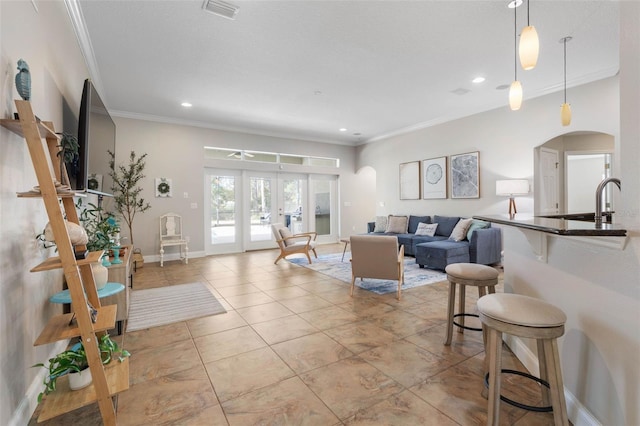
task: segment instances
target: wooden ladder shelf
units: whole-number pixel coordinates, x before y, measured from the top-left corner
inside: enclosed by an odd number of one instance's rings
[[[99,300],[90,263],[99,260],[103,252],[92,252],[85,260],[77,260],[64,220],[79,223],[73,199],[76,194],[68,190],[57,190],[56,180],[61,181],[60,167],[54,167],[60,160],[57,154],[59,150],[59,136],[54,132],[52,122],[42,122],[36,118],[28,101],[15,100],[20,120],[1,120],[0,124],[25,138],[39,184],[39,192],[31,191],[17,194],[23,197],[42,197],[53,232],[59,256],[49,259],[32,269],[33,272],[62,268],[69,290],[77,324],[69,326],[70,314],[54,316],[33,345],[39,345],[79,336],[84,346],[92,377],[92,385],[82,390],[70,391],[65,377],[59,380],[56,391],[46,396],[38,422],[43,421],[97,401],[104,425],[116,425],[116,415],[112,395],[129,388],[129,377],[128,358],[121,362],[113,362],[106,366],[102,364],[97,340],[108,330],[115,326],[116,305],[102,307]],[[97,322],[92,322],[87,301],[99,311]]]

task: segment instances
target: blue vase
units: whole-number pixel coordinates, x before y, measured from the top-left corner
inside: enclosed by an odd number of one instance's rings
[[[23,59],[19,59],[17,68],[19,71],[15,77],[15,82],[18,93],[22,98],[22,99],[27,101],[30,100],[31,94],[31,78],[28,64]]]

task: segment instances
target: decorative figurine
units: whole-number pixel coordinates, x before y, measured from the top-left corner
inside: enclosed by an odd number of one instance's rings
[[[30,100],[31,94],[31,78],[28,64],[23,59],[19,59],[17,68],[19,71],[15,77],[16,88],[18,92],[22,99],[27,101]]]

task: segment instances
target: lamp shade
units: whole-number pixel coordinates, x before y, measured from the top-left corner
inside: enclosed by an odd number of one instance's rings
[[[501,196],[524,195],[529,193],[529,184],[528,180],[524,179],[512,179],[508,180],[496,180],[496,195]]]
[[[519,45],[519,56],[521,65],[524,70],[531,70],[536,66],[539,54],[539,40],[537,32],[534,26],[527,26],[522,30]]]
[[[570,104],[566,103],[563,103],[561,107],[561,122],[563,126],[567,126],[570,125],[571,121],[571,108]]]
[[[523,92],[521,83],[517,79],[511,83],[509,94],[509,103],[511,110],[515,111],[520,109],[522,102],[523,96]]]

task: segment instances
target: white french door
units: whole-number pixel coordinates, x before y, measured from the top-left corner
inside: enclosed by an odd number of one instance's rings
[[[294,233],[313,231],[318,232],[318,242],[337,242],[338,217],[337,210],[337,176],[327,175],[313,175],[239,170],[205,169],[205,198],[204,202],[205,224],[205,250],[207,254],[231,253],[277,247],[270,228],[272,223],[283,223]]]
[[[245,229],[248,230],[244,246],[244,250],[254,250],[275,247],[275,243],[271,230],[271,223],[283,223],[294,233],[304,232],[308,230],[307,223],[308,214],[303,206],[307,205],[307,175],[302,175],[283,173],[273,173],[253,171],[245,171],[245,187],[246,191],[245,204],[248,215],[245,215]]]

